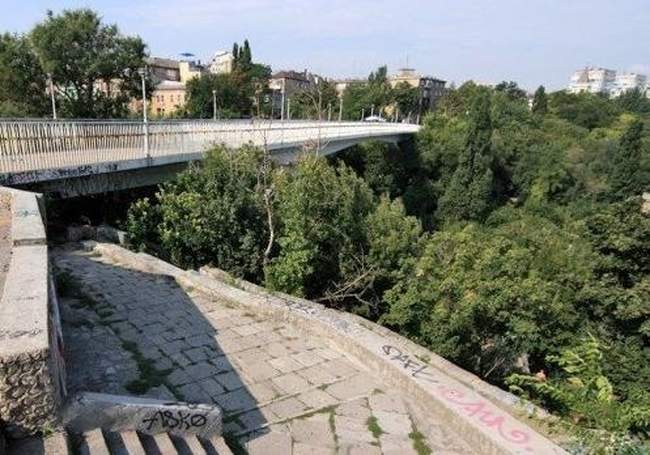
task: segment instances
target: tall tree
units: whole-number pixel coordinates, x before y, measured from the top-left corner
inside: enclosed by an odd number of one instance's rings
[[[252,105],[252,93],[244,83],[234,74],[204,74],[199,77],[192,79],[186,83],[187,99],[185,106],[186,113],[189,117],[198,118],[213,118],[213,90],[217,108],[217,115],[221,118],[237,118],[250,112]]]
[[[512,81],[503,81],[495,86],[495,90],[498,92],[502,92],[506,94],[511,100],[525,100],[527,95],[525,91],[520,88],[516,82]]]
[[[144,42],[138,37],[128,37],[121,34],[116,25],[105,25],[95,11],[87,9],[65,10],[58,16],[49,11],[45,20],[36,26],[31,33],[31,40],[36,54],[44,70],[51,74],[62,102],[62,110],[64,115],[81,118],[94,118],[121,117],[127,114],[129,101],[140,94],[140,77],[137,70],[145,66],[146,48]]]
[[[610,182],[611,190],[615,198],[620,199],[634,195],[643,190],[639,177],[638,179],[641,159],[643,123],[636,118],[627,128],[621,137],[619,144],[618,150],[612,161],[611,166]]]
[[[532,111],[534,114],[545,115],[548,110],[548,102],[544,86],[539,86],[534,95],[532,107]]]
[[[492,161],[491,139],[492,135],[492,125],[490,115],[490,94],[483,90],[475,99],[470,113],[469,130],[465,147],[458,159],[458,165],[453,175],[450,183],[440,200],[439,214],[443,219],[456,220],[481,220],[487,215],[493,205],[493,195],[494,179],[491,167]]]
[[[48,106],[46,94],[46,76],[31,48],[27,39],[23,36],[4,34],[0,36],[0,117],[37,116],[45,115],[48,111]]]

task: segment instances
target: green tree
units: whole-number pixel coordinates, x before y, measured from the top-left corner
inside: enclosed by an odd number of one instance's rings
[[[557,116],[577,125],[590,130],[597,128],[607,127],[611,126],[619,111],[617,106],[604,96],[587,93],[574,94],[563,91],[553,92],[549,98],[549,110]]]
[[[265,250],[269,236],[266,211],[263,198],[265,189],[261,187],[259,178],[263,161],[263,151],[252,147],[245,147],[236,151],[217,146],[208,153],[201,167],[193,167],[179,176],[175,181],[162,185],[154,201],[142,201],[133,205],[127,218],[127,226],[131,243],[137,246],[147,246],[147,237],[162,248],[173,262],[182,267],[198,267],[209,263],[241,277],[259,281],[261,277]]]
[[[105,25],[94,11],[87,9],[65,10],[58,16],[49,11],[46,19],[35,26],[30,35],[34,50],[44,71],[51,74],[62,104],[61,109],[63,115],[79,118],[102,118],[123,117],[127,115],[129,101],[140,93],[141,80],[137,70],[145,66],[146,46],[139,37],[128,37],[121,34],[116,25]]]
[[[639,120],[633,120],[624,132],[620,140],[618,149],[616,154],[612,160],[611,166],[610,183],[612,193],[616,198],[621,199],[637,194],[645,189],[641,181],[640,175],[642,143],[643,123]]]
[[[420,99],[420,89],[412,86],[406,82],[401,82],[394,87],[392,91],[392,95],[396,108],[399,110],[400,118],[405,118],[410,115],[413,116],[418,111]]]
[[[622,109],[629,112],[648,114],[650,113],[650,100],[640,88],[635,88],[626,91],[616,98],[616,104]]]
[[[458,158],[458,164],[449,185],[439,202],[439,215],[442,219],[451,220],[481,220],[486,216],[494,205],[494,179],[491,167],[492,161],[491,141],[492,127],[490,116],[490,101],[488,93],[484,92],[475,99],[470,113],[469,128],[465,148]]]
[[[545,90],[544,86],[539,86],[534,95],[532,107],[532,113],[540,115],[546,115],[548,108],[548,101]]]
[[[526,91],[520,88],[516,82],[512,81],[503,81],[495,86],[495,91],[505,93],[509,99],[514,100],[526,100],[527,96]]]
[[[365,116],[369,116],[373,110],[376,115],[383,115],[385,108],[392,104],[392,90],[387,79],[387,68],[383,66],[372,72],[371,71],[367,82],[358,82],[350,84],[346,89],[343,94],[344,115],[346,119],[353,120],[358,120],[363,112]]]
[[[339,101],[335,86],[332,82],[320,78],[314,84],[310,84],[308,88],[298,91],[291,99],[291,117],[297,119],[318,119],[322,120],[327,119],[329,111],[333,120],[338,119],[338,115]]]
[[[365,241],[365,220],[373,205],[372,194],[366,184],[349,168],[342,164],[336,169],[330,167],[325,159],[310,155],[306,155],[301,158],[293,172],[282,174],[277,184],[278,192],[277,214],[280,224],[278,240],[279,254],[266,268],[266,283],[269,287],[296,295],[313,298],[329,295],[329,300],[345,293],[352,278],[357,277],[362,267]]]
[[[570,342],[580,319],[577,314],[577,291],[590,276],[590,250],[588,244],[544,218],[506,209],[499,216],[506,221],[493,228],[470,223],[464,227],[451,227],[433,234],[409,276],[385,294],[389,310],[382,320],[387,324],[449,359],[489,380],[499,383],[525,359],[536,372],[544,363],[545,356]]]
[[[213,91],[215,92],[218,118],[239,118],[243,115],[249,113],[252,107],[252,93],[249,86],[241,83],[235,75],[229,74],[204,74],[199,77],[189,80],[186,85],[187,99],[184,107],[187,115],[194,118],[213,118]]]
[[[1,34],[0,39],[0,117],[44,116],[48,111],[48,99],[46,95],[46,76],[35,55],[27,38],[23,36],[7,34]]]

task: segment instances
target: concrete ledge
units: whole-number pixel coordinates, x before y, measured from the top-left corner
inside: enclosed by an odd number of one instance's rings
[[[212,437],[221,435],[223,414],[219,407],[211,405],[164,401],[153,399],[94,393],[80,393],[71,399],[66,405],[63,412],[63,422],[68,429],[78,433],[83,433],[98,428],[118,432],[131,430],[151,435],[162,433],[169,433],[180,436],[192,434],[208,439]]]
[[[47,428],[54,428],[57,424],[57,411],[65,390],[62,354],[62,341],[56,296],[49,276],[48,257],[40,195],[9,189],[0,189],[5,194],[9,193],[12,198],[12,242],[11,257],[0,304],[0,420],[8,435],[15,438],[35,434]]]
[[[218,298],[293,324],[306,333],[316,333],[357,358],[387,381],[408,394],[422,406],[435,413],[454,427],[458,433],[482,454],[516,453],[523,454],[533,453],[554,454],[566,453],[561,448],[504,409],[515,405],[518,400],[506,392],[495,391],[493,387],[422,347],[415,349],[413,343],[386,329],[350,314],[333,310],[312,302],[280,294],[273,294],[258,286],[239,280],[234,280],[222,271],[204,269],[202,274],[194,271],[181,272],[162,261],[141,253],[134,253],[114,245],[95,244],[96,251],[126,263],[136,263],[172,276],[185,286],[197,288]]]
[[[46,238],[45,227],[43,221],[44,217],[42,203],[42,195],[19,190],[11,189],[12,199],[12,238],[14,246],[31,245],[46,245]]]

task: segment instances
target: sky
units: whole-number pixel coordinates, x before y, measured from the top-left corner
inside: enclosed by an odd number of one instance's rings
[[[586,65],[650,74],[650,0],[346,0],[57,0],[1,0],[0,32],[25,32],[44,18],[48,9],[58,12],[65,8],[89,7],[99,12],[105,22],[117,24],[123,33],[140,36],[148,43],[150,55],[175,58],[182,52],[191,52],[205,62],[218,50],[230,50],[233,42],[249,38],[255,61],[268,64],[275,70],[287,69],[308,70],[329,77],[364,77],[379,65],[387,64],[390,74],[407,65],[419,71],[457,84],[469,79],[489,83],[512,79],[532,91],[540,84],[554,90],[565,87],[573,71]]]

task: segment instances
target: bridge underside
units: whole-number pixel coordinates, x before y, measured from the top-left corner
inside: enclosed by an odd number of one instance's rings
[[[54,195],[61,198],[68,198],[155,185],[173,179],[175,175],[186,169],[191,162],[201,160],[205,152],[198,152],[120,161],[107,163],[99,163],[73,167],[32,171],[2,176],[2,185],[31,190]],[[304,150],[318,149],[320,155],[325,156],[337,153],[369,139],[367,138],[347,138],[323,143],[306,143],[285,144],[281,147],[270,147],[273,158],[280,164],[289,165],[297,160]],[[396,144],[409,138],[409,134],[397,134],[395,135],[377,137],[372,140]]]

